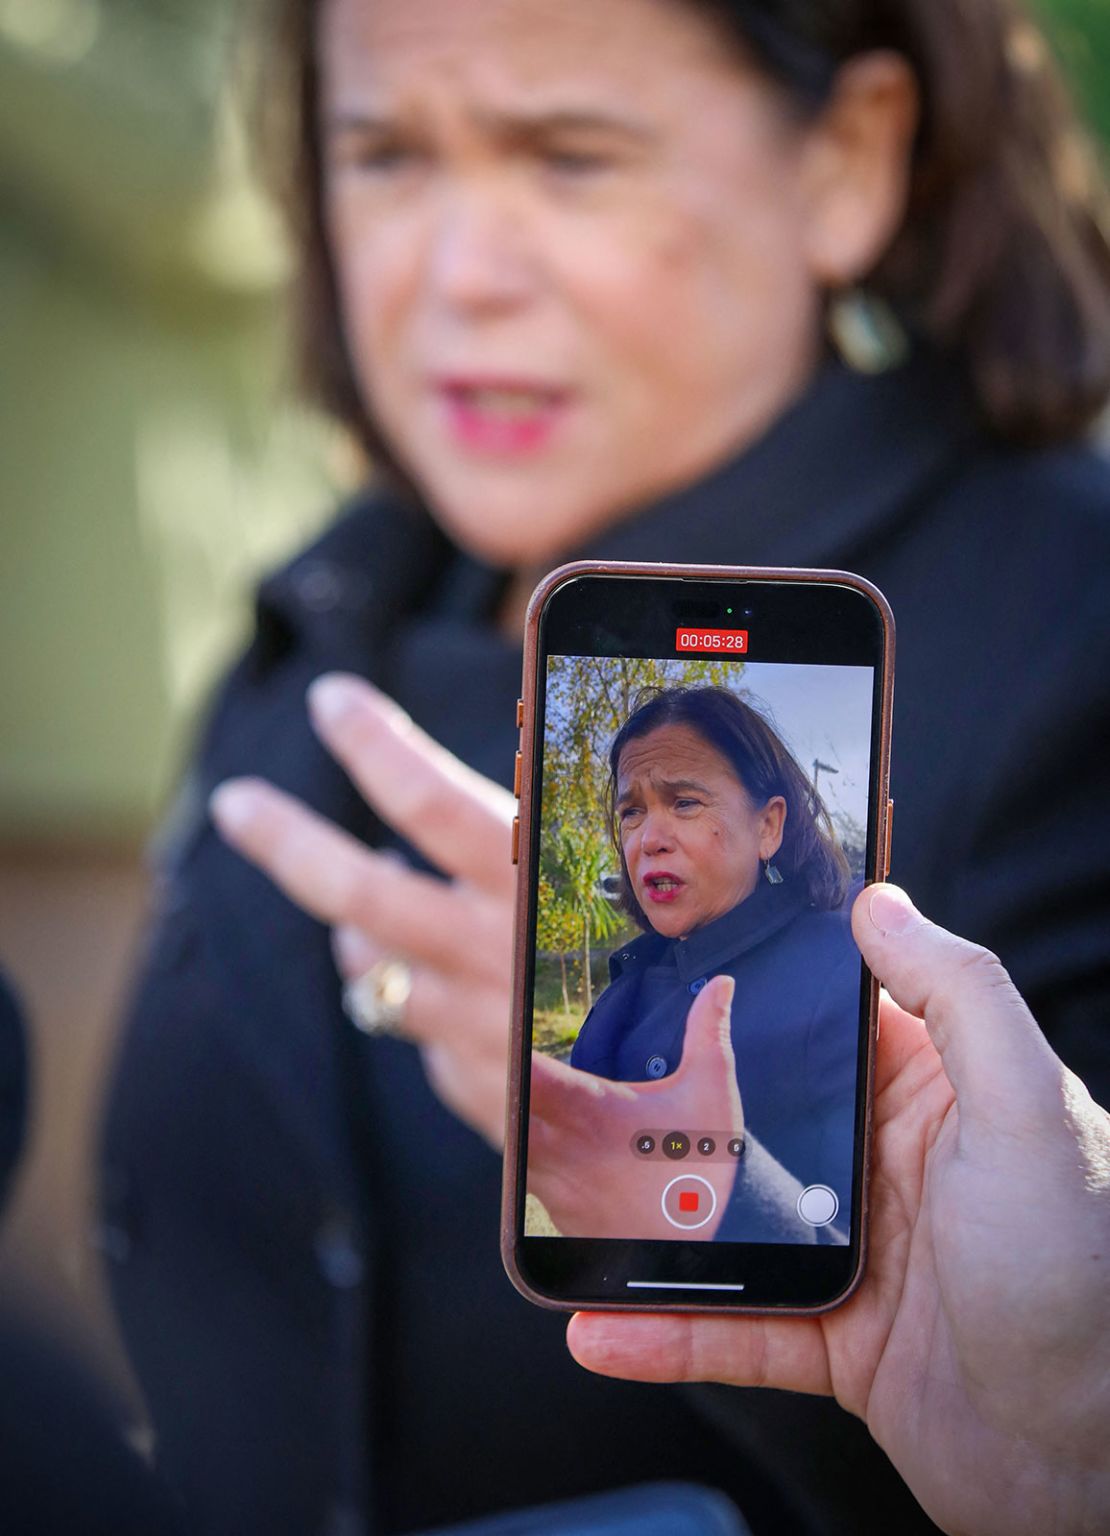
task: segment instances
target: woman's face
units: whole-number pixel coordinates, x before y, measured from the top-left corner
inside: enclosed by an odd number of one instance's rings
[[[773,857],[781,844],[786,809],[783,797],[774,797],[761,807],[755,806],[728,761],[693,728],[685,725],[664,725],[626,744],[619,759],[617,781],[617,816],[624,859],[633,893],[654,930],[668,937],[683,937],[732,909],[752,893],[760,873],[760,860]]]
[[[819,289],[806,255],[805,135],[772,87],[735,57],[696,7],[664,0],[323,0],[319,35],[326,206],[350,351],[369,410],[442,523],[461,545],[497,563],[520,566],[549,559],[648,500],[698,476],[756,435],[803,388],[815,362]]]

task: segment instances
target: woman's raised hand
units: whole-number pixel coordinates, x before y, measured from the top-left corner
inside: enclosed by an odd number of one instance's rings
[[[658,1141],[671,1131],[685,1131],[692,1143],[700,1131],[712,1131],[722,1154],[721,1161],[697,1160],[696,1174],[714,1187],[715,1206],[699,1237],[711,1237],[719,1224],[732,1189],[737,1166],[725,1152],[729,1140],[743,1135],[743,1118],[730,1031],[733,979],[717,976],[698,994],[689,1010],[681,1060],[675,1072],[664,1079],[639,1083],[609,1081],[535,1053],[532,1061],[528,1187],[540,1200],[561,1234],[580,1237],[673,1238],[677,1233],[662,1212],[663,1190],[688,1164],[640,1158],[634,1149],[637,1135],[650,1131]]]
[[[581,1363],[604,1374],[650,1381],[719,1381],[833,1395],[866,1423],[928,1513],[945,1530],[979,1536],[1105,1532],[1110,1483],[1110,1118],[1055,1056],[996,958],[930,924],[892,887],[873,887],[857,899],[852,926],[864,957],[893,994],[883,999],[877,1065],[869,1259],[864,1284],[845,1306],[816,1320],[579,1314],[570,1324],[569,1345]]]
[[[212,811],[221,833],[301,906],[334,929],[337,962],[350,980],[382,959],[399,958],[412,970],[412,985],[403,1013],[403,1034],[420,1047],[430,1082],[444,1103],[497,1147],[502,1142],[510,1010],[510,966],[515,876],[509,854],[514,797],[464,766],[416,727],[396,705],[363,680],[328,675],[309,690],[310,713],[318,734],[380,817],[449,877],[447,881],[413,870],[391,854],[373,851],[261,779],[229,780],[213,794]],[[706,1129],[741,1136],[743,1123],[729,1031],[732,982],[718,977],[693,1001],[681,1063],[669,1078],[641,1084],[613,1083],[537,1055],[533,1081],[530,1183],[560,1229],[580,1235],[618,1230],[634,1236],[669,1235],[659,1198],[676,1165],[638,1162],[631,1145],[638,1130]],[[699,1163],[699,1173],[715,1186],[719,1222],[736,1167],[725,1161]]]
[[[389,853],[375,852],[262,779],[229,780],[212,797],[212,815],[223,836],[301,906],[335,930],[337,959],[346,977],[353,978],[384,957],[402,959],[412,971],[412,988],[404,1008],[403,1033],[420,1047],[428,1077],[444,1103],[498,1147],[503,1139],[505,1078],[510,1008],[510,967],[515,874],[509,856],[514,797],[462,764],[415,726],[400,708],[364,680],[339,674],[321,677],[308,692],[313,728],[379,816],[450,879],[414,871]]]

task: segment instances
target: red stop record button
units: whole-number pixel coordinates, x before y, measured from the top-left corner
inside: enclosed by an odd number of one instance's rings
[[[697,628],[679,627],[676,632],[676,649],[679,654],[730,655],[742,655],[748,652],[748,631],[716,628]]]

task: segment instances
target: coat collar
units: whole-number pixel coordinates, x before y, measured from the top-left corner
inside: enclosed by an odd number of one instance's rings
[[[615,953],[610,960],[610,975],[613,980],[627,971],[640,971],[649,966],[674,966],[679,980],[685,984],[721,970],[740,955],[755,948],[794,920],[808,905],[805,892],[789,883],[773,887],[760,879],[753,893],[728,912],[682,939],[667,940],[653,932],[646,933]]]
[[[422,507],[389,493],[362,492],[316,542],[260,584],[256,596],[256,629],[249,660],[255,675],[263,674],[291,650],[300,649],[329,658],[329,665],[365,670],[368,658],[377,656],[398,626],[436,593],[452,563],[453,548]]]
[[[603,531],[565,557],[652,561],[667,558],[696,563],[799,565],[850,565],[855,549],[873,542],[876,529],[892,529],[926,509],[939,486],[958,473],[974,443],[983,444],[973,405],[953,365],[921,351],[899,370],[879,376],[857,375],[836,362],[827,364],[805,395],[755,444],[707,476]],[[423,508],[388,491],[361,493],[317,542],[257,590],[257,630],[250,660],[261,670],[299,644],[324,653],[351,652],[351,665],[359,667],[384,644],[393,628],[419,608],[447,611],[480,624],[495,610],[505,577],[456,551]]]
[[[820,566],[846,564],[864,543],[873,544],[875,530],[918,515],[943,483],[957,474],[974,442],[983,443],[973,406],[953,365],[921,351],[902,368],[876,377],[859,374],[829,362],[804,396],[753,446],[702,480],[657,502],[642,514],[602,532],[578,551],[578,558],[657,561],[669,544],[669,558],[695,563]]]

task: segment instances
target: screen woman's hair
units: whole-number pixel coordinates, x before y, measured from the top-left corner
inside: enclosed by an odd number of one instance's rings
[[[786,813],[782,844],[772,860],[785,882],[803,890],[810,905],[820,910],[839,908],[846,899],[850,881],[849,865],[821,798],[790,751],[767,720],[753,706],[723,687],[647,687],[636,695],[633,711],[614,737],[609,754],[609,807],[611,832],[621,863],[622,905],[643,928],[651,927],[631,888],[621,846],[617,805],[620,756],[628,743],[666,725],[681,725],[693,730],[727,762],[756,808],[778,795],[786,801]]]

